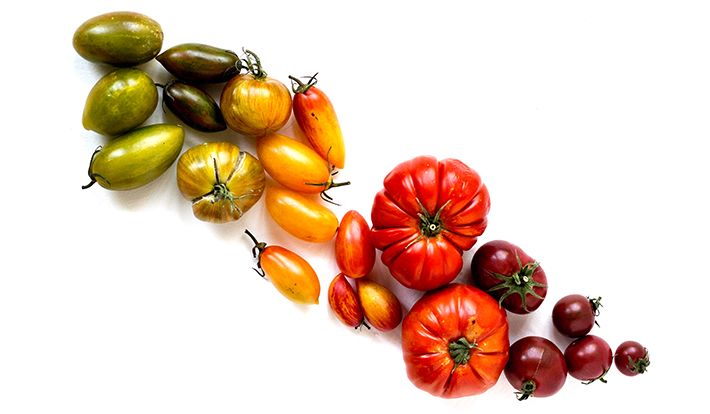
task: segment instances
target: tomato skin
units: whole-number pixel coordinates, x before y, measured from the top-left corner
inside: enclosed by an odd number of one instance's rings
[[[319,280],[315,272],[308,262],[300,256],[292,251],[280,246],[266,246],[260,257],[260,265],[266,275],[277,290],[284,296],[295,303],[307,305],[315,304],[319,304],[320,286]]]
[[[290,91],[284,84],[277,80],[269,77],[262,79],[248,73],[235,76],[226,83],[221,94],[220,105],[223,116],[227,126],[238,133],[248,136],[261,136],[274,133],[284,127],[291,115],[292,101]]]
[[[544,271],[535,260],[517,246],[504,240],[495,240],[486,243],[477,249],[472,259],[471,268],[474,284],[494,297],[508,311],[518,314],[525,314],[535,311],[543,302],[547,292],[547,279]]]
[[[360,278],[369,274],[374,269],[376,258],[376,251],[370,240],[370,228],[364,217],[358,212],[354,210],[350,210],[341,218],[340,223],[335,240],[335,255],[337,264],[341,272],[351,278]]]
[[[517,399],[522,400],[532,397],[542,398],[554,395],[562,388],[566,380],[568,373],[564,355],[558,347],[551,341],[545,338],[537,336],[529,336],[520,339],[510,346],[509,358],[504,371],[507,381],[521,394]]]
[[[198,87],[178,80],[174,80],[164,85],[158,85],[163,87],[163,102],[170,110],[174,114],[183,122],[195,130],[203,132],[217,132],[226,130],[226,126],[220,108],[210,95]]]
[[[382,252],[381,259],[395,279],[408,288],[423,291],[431,290],[451,282],[463,268],[462,252],[471,249],[487,226],[487,215],[490,208],[489,194],[478,173],[460,161],[453,159],[438,160],[431,156],[421,156],[399,164],[384,178],[384,188],[376,194],[371,212],[372,228],[370,236],[374,246]]]
[[[364,316],[373,328],[383,332],[388,332],[396,328],[402,322],[402,306],[396,295],[386,287],[373,281],[363,278],[355,279],[357,297],[362,309]]]
[[[591,335],[586,335],[577,339],[566,348],[564,353],[569,375],[588,384],[596,380],[606,383],[604,376],[608,371],[611,366],[613,358],[612,350],[606,341],[597,336]]]
[[[347,280],[346,276],[341,273],[334,278],[329,286],[328,293],[328,300],[331,309],[338,319],[345,325],[354,328],[364,325],[364,315],[357,296],[354,289]]]
[[[650,362],[648,351],[643,345],[635,341],[624,341],[618,346],[614,355],[614,362],[618,370],[623,374],[627,376],[635,376],[646,372]]]
[[[507,314],[494,299],[478,288],[463,284],[453,283],[424,294],[413,306],[402,322],[402,349],[408,377],[415,386],[435,396],[446,398],[457,398],[481,394],[496,384],[508,360],[509,344]],[[466,342],[474,347],[467,351]],[[458,366],[455,358],[461,362]]]
[[[184,43],[169,48],[155,58],[168,71],[177,78],[190,83],[221,83],[227,81],[239,73],[241,69],[241,62],[238,56],[232,51],[197,43]]]
[[[266,208],[273,220],[284,230],[296,238],[313,243],[321,243],[331,240],[336,234],[339,223],[337,216],[329,209],[308,197],[302,194],[289,189],[271,186],[267,188],[265,199]]]
[[[577,294],[572,294],[562,298],[554,305],[552,313],[552,318],[553,324],[558,331],[564,335],[573,338],[581,337],[589,333],[593,327],[596,321],[597,307],[601,306],[599,302],[601,298],[595,300],[591,300],[587,297]]]

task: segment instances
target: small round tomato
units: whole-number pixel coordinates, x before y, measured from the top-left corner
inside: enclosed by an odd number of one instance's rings
[[[281,82],[268,76],[262,68],[259,59],[253,52],[247,50],[246,66],[249,72],[232,77],[225,85],[221,93],[220,104],[224,119],[227,125],[236,132],[248,136],[261,136],[273,133],[284,127],[291,115],[292,107],[292,100],[290,90]]]
[[[370,240],[369,234],[370,228],[364,217],[355,210],[350,210],[341,218],[340,223],[335,240],[335,255],[337,264],[341,272],[351,278],[360,278],[365,276],[371,272],[374,267],[376,259],[376,251]]]
[[[304,258],[290,250],[279,246],[268,246],[265,242],[260,242],[246,229],[245,232],[255,244],[252,250],[254,256],[257,260],[257,272],[263,277],[267,277],[278,291],[286,298],[296,303],[308,305],[319,303],[320,287],[318,276],[312,267]]]
[[[564,335],[573,338],[577,338],[588,334],[596,323],[596,317],[600,314],[598,309],[601,305],[601,297],[594,299],[577,294],[572,294],[562,298],[554,305],[552,313],[552,318],[553,324],[558,331]]]
[[[635,341],[625,341],[617,347],[614,357],[614,361],[617,368],[621,373],[627,376],[634,376],[645,373],[650,363],[648,350],[639,343]]]
[[[554,343],[546,338],[535,336],[529,336],[520,339],[510,346],[509,359],[504,371],[507,379],[512,386],[517,390],[518,399],[522,401],[530,397],[548,397],[554,395],[563,387],[568,373],[564,355]]]
[[[265,173],[258,159],[229,142],[207,142],[191,148],[181,155],[177,165],[177,179],[178,187],[183,197],[191,202],[194,216],[203,221],[222,223],[238,220],[260,199],[265,187]]]
[[[339,223],[337,216],[329,209],[303,194],[288,189],[271,186],[267,189],[265,199],[267,211],[274,221],[284,230],[296,238],[309,242],[320,243],[331,240],[336,234]]]
[[[547,292],[547,280],[546,275],[540,264],[533,259],[516,245],[502,240],[495,240],[484,244],[475,253],[472,260],[471,268],[475,285],[490,294],[508,311],[518,314],[524,314],[534,311],[542,304]]]
[[[606,383],[605,376],[612,364],[613,356],[611,349],[607,342],[603,339],[597,336],[591,335],[585,335],[571,343],[565,350],[564,355],[569,375],[584,382],[584,384],[589,384],[597,380]]]

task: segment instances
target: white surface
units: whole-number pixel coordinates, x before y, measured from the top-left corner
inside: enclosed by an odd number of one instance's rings
[[[708,275],[707,152],[710,75],[708,10],[704,2],[611,1],[577,2],[359,2],[337,7],[334,2],[206,2],[187,4],[144,1],[62,2],[40,7],[24,1],[0,29],[5,40],[2,70],[4,96],[2,262],[0,281],[0,413],[166,413],[291,412],[495,412],[521,408],[529,412],[572,411],[588,405],[602,413],[686,405],[704,391],[703,306]],[[387,172],[398,163],[421,154],[460,158],[480,173],[491,192],[490,225],[478,244],[497,238],[513,241],[542,263],[551,284],[546,302],[532,316],[511,316],[511,342],[526,335],[545,335],[564,349],[569,342],[554,333],[549,316],[555,301],[570,292],[603,297],[599,328],[593,330],[613,347],[630,338],[649,347],[652,362],[648,374],[628,379],[613,368],[607,382],[585,386],[571,378],[556,397],[518,402],[503,375],[494,388],[482,396],[446,401],[419,391],[407,380],[399,347],[400,333],[356,332],[340,324],[327,307],[326,288],[337,272],[332,242],[314,246],[295,240],[274,225],[261,202],[239,222],[219,226],[197,221],[176,187],[174,166],[156,182],[132,192],[114,193],[97,186],[82,191],[91,152],[106,139],[82,128],[81,115],[86,94],[107,69],[82,60],[70,46],[74,30],[87,18],[117,9],[147,13],[163,26],[164,49],[183,42],[199,42],[236,50],[246,47],[258,53],[269,75],[282,81],[319,72],[319,83],[336,107],[347,141],[347,164],[338,177],[353,184],[330,192],[343,207],[333,209],[339,217],[354,208],[368,218],[372,200]],[[321,277],[321,304],[310,308],[291,304],[251,270],[254,264],[245,227],[263,241],[288,247],[307,258]],[[228,131],[206,137],[188,129],[185,149],[204,140],[229,140],[253,152],[253,142]],[[399,287],[379,263],[375,278],[393,289],[408,309],[420,295]],[[171,78],[156,61],[141,66],[160,83]],[[177,122],[172,115],[158,110],[147,123]],[[293,118],[285,132],[298,134]],[[476,247],[463,258],[467,265]]]

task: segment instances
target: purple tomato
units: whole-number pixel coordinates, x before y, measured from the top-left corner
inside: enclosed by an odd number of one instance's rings
[[[557,393],[565,383],[568,372],[564,355],[556,345],[546,338],[535,336],[530,336],[517,340],[510,348],[508,361],[504,370],[505,375],[508,381],[517,391],[518,400],[524,400],[530,397],[548,397]]]
[[[645,373],[650,363],[648,350],[639,343],[634,341],[626,341],[618,346],[614,358],[615,365],[622,374],[629,376],[634,376]]]
[[[554,307],[552,313],[552,318],[553,324],[558,331],[564,335],[573,338],[582,337],[590,332],[596,322],[596,318],[599,314],[599,310],[601,298],[593,299],[577,294],[573,294],[564,297],[557,302]]]
[[[605,340],[597,336],[591,335],[585,335],[571,343],[565,350],[564,355],[569,375],[581,381],[585,384],[589,384],[597,380],[606,383],[605,376],[611,366],[613,358],[611,348]]]

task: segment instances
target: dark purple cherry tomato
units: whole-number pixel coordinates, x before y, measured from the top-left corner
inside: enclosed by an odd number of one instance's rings
[[[534,311],[542,304],[547,292],[547,279],[544,271],[538,262],[533,259],[517,246],[506,241],[496,240],[484,244],[474,254],[471,265],[474,284],[498,300],[500,305],[510,312],[518,314],[524,314]]]
[[[598,308],[602,306],[600,302],[602,298],[594,299],[577,294],[573,294],[564,297],[557,302],[554,307],[552,313],[552,318],[553,324],[560,333],[571,338],[577,338],[588,334],[592,329],[594,324],[598,324],[595,317],[600,314]]]
[[[650,363],[648,350],[639,343],[635,341],[626,341],[618,346],[614,358],[615,365],[622,374],[629,376],[634,376],[645,373]]]
[[[604,377],[611,366],[613,358],[611,348],[605,340],[597,336],[591,335],[586,335],[572,342],[566,349],[564,353],[566,363],[569,375],[581,381],[585,384],[589,384],[597,380],[606,383]]]
[[[504,371],[507,380],[519,392],[515,392],[519,401],[532,397],[548,397],[557,393],[565,383],[568,372],[564,355],[554,343],[546,338],[535,336],[530,336],[518,339],[510,348],[508,361]]]

